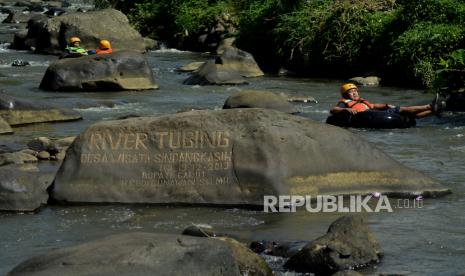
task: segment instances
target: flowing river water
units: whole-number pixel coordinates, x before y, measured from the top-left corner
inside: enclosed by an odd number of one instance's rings
[[[380,264],[363,272],[367,274],[392,273],[411,275],[455,275],[463,273],[463,262],[465,258],[465,164],[465,114],[447,114],[441,118],[433,117],[419,120],[417,127],[399,130],[350,130],[378,147],[400,162],[439,180],[452,190],[452,194],[441,198],[424,200],[423,208],[395,208],[393,213],[362,213],[386,255]],[[103,93],[57,93],[41,91],[38,87],[47,66],[57,58],[53,56],[37,55],[24,51],[9,50],[3,43],[0,47],[0,90],[19,98],[78,110],[85,119],[76,122],[33,125],[15,128],[15,135],[0,135],[0,146],[12,149],[23,149],[32,138],[41,136],[62,137],[78,134],[92,123],[130,115],[154,116],[173,113],[179,110],[192,107],[199,108],[220,109],[226,98],[233,93],[245,89],[265,90],[292,95],[312,96],[318,100],[317,104],[296,104],[304,116],[323,123],[328,115],[328,110],[339,98],[339,87],[342,81],[333,80],[292,78],[267,76],[250,80],[250,84],[245,86],[186,86],[181,83],[189,74],[176,72],[175,68],[190,62],[207,60],[208,55],[172,50],[151,51],[147,55],[160,89],[152,91]],[[230,208],[123,205],[108,205],[104,206],[48,206],[34,214],[0,213],[0,275],[5,274],[20,262],[32,256],[54,249],[77,244],[112,234],[139,231],[167,233],[180,233],[185,227],[194,224],[212,228],[216,231],[233,234],[244,240],[311,240],[324,234],[331,222],[344,214],[336,213],[309,213],[303,210],[293,213],[265,213],[261,211]],[[361,88],[360,93],[373,102],[410,105],[429,103],[433,97],[420,91],[386,87]],[[31,62],[29,67],[10,67],[14,59],[21,59]],[[11,38],[12,26],[2,25],[2,39]],[[268,259],[278,267],[280,260]],[[393,206],[398,201],[392,199]]]

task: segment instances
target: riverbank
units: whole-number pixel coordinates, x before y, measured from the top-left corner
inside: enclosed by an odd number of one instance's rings
[[[290,70],[299,75],[315,77],[328,77],[346,79],[356,76],[376,75],[382,78],[385,85],[423,88],[440,88],[445,78],[449,80],[449,86],[464,85],[449,76],[456,74],[451,69],[461,69],[459,62],[447,61],[450,55],[457,57],[456,51],[464,48],[465,33],[462,27],[465,22],[465,4],[455,0],[407,1],[344,1],[336,0],[314,1],[264,1],[248,0],[239,2],[226,0],[212,1],[201,0],[176,2],[167,0],[155,3],[145,0],[131,1],[131,3],[109,0],[96,1],[97,6],[101,8],[110,6],[122,10],[130,19],[132,23],[142,34],[166,43],[171,47],[199,51],[214,51],[222,40],[236,38],[235,44],[240,48],[253,54],[262,69],[268,72],[277,72],[283,68]],[[439,61],[445,59],[449,68]]]

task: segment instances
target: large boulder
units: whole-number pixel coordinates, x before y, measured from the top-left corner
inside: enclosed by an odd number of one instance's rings
[[[213,60],[209,60],[199,67],[190,77],[186,79],[183,83],[187,85],[231,85],[248,84],[244,77],[239,74],[238,72],[225,69],[223,65],[215,63]]]
[[[256,62],[253,56],[249,53],[234,47],[226,47],[223,52],[216,60],[216,64],[222,64],[224,69],[237,72],[241,75],[245,77],[256,77],[263,76],[264,74]]]
[[[8,275],[102,275],[238,275],[272,275],[271,270],[264,261],[255,254],[240,244],[214,238],[204,238],[178,235],[147,233],[130,233],[111,236],[100,240],[86,243],[72,247],[57,249],[41,256],[34,257],[18,265]]]
[[[155,82],[151,68],[148,63],[147,59],[143,54],[132,51],[120,51],[112,54],[100,55],[92,55],[76,58],[66,58],[58,60],[49,66],[40,84],[40,89],[55,91],[106,91],[137,90],[156,89],[159,87]]]
[[[221,55],[214,60],[207,61],[194,72],[192,76],[185,80],[183,84],[196,85],[201,85],[216,84],[220,85],[225,84],[242,84],[247,82],[244,78],[256,77],[264,75],[258,66],[251,54],[234,47],[227,47]]]
[[[107,39],[111,41],[114,50],[118,50],[129,49],[140,52],[145,52],[146,48],[146,41],[135,29],[131,27],[126,16],[119,11],[112,9],[96,11],[82,13],[78,12],[74,13],[69,13],[43,21],[32,22],[29,26],[29,31],[26,39],[31,39],[36,40],[36,52],[39,53],[61,55],[67,44],[70,37],[77,36],[81,38],[81,46],[88,49],[94,49],[98,47],[98,44],[101,39]]]
[[[290,258],[284,266],[299,272],[310,272],[319,275],[331,275],[338,271],[363,267],[375,263],[379,262],[383,254],[379,245],[368,228],[363,222],[362,218],[358,216],[345,216],[332,223],[328,230],[327,234],[311,242]]]
[[[82,118],[78,112],[72,110],[54,107],[42,104],[35,103],[24,100],[19,100],[11,96],[9,96],[3,93],[0,93],[0,117],[11,126],[35,123],[66,121],[78,120]]]
[[[274,110],[250,108],[213,111],[194,111],[158,117],[142,117],[96,123],[83,132],[68,149],[66,158],[57,174],[51,194],[55,200],[67,202],[171,203],[230,204],[242,204],[263,205],[264,195],[289,195],[364,194],[376,192],[401,195],[412,194],[441,194],[449,191],[434,180],[397,162],[356,135],[346,130]]]
[[[281,111],[287,113],[294,114],[299,112],[293,105],[288,102],[286,98],[271,92],[263,91],[245,90],[234,94],[227,98],[224,104],[223,109],[239,108],[262,108],[273,109]]]
[[[35,165],[29,164],[23,164],[21,165],[9,165],[0,167],[0,211],[34,211],[47,203],[48,197],[47,189],[53,181],[54,174],[41,172]]]

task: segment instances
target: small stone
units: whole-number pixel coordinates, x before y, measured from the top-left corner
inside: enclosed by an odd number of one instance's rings
[[[42,152],[39,152],[37,156],[39,158],[37,159],[44,160],[48,160],[50,159],[50,155],[49,152],[45,151],[40,151]]]

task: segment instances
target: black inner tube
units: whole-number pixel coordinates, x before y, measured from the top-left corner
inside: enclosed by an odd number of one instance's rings
[[[366,110],[368,111],[361,112],[354,115],[347,112],[343,112],[330,115],[327,119],[326,123],[342,127],[365,128],[387,129],[398,128],[408,128],[416,125],[416,121],[414,117],[409,116],[402,114],[397,113],[393,113],[382,110]]]

